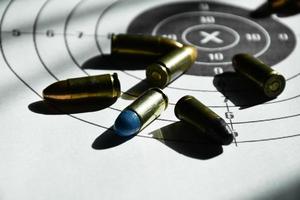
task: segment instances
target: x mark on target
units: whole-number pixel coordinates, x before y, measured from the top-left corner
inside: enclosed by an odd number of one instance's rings
[[[218,36],[220,35],[220,31],[214,31],[211,33],[206,32],[204,31],[200,31],[200,35],[204,37],[203,38],[200,42],[202,43],[200,44],[205,44],[211,41],[216,43],[219,44],[223,43],[223,40],[217,37]]]

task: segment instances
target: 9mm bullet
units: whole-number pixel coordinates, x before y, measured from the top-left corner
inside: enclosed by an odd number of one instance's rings
[[[188,45],[184,45],[174,40],[158,36],[138,35],[119,34],[111,36],[111,56],[127,56],[133,58],[138,58],[143,57],[156,59],[156,61],[149,65],[146,70],[146,78],[149,83],[154,87],[158,87],[162,89],[181,75],[190,68],[195,61],[197,57],[197,52],[196,48]]]
[[[281,94],[285,87],[285,78],[280,74],[267,65],[263,63],[263,62],[248,54],[236,54],[232,59],[232,63],[234,68],[236,72],[240,73],[243,76],[249,79],[255,83],[263,92],[266,96],[270,98],[274,98]]]
[[[123,110],[117,118],[115,122],[114,127],[115,133],[121,136],[129,136],[133,135],[137,133],[147,126],[161,114],[167,107],[168,103],[168,99],[166,95],[158,88],[151,88],[145,92],[140,96],[131,104]]]
[[[224,120],[214,112],[195,98],[188,95],[181,98],[176,104],[174,111],[177,118],[183,121],[196,127],[208,136],[219,144],[225,145],[229,145],[233,140],[232,131]]]
[[[190,68],[195,61],[197,57],[197,49],[191,46],[186,45],[181,48],[178,48],[168,53],[148,66],[146,70],[146,78],[149,83],[153,86],[158,87],[163,89],[165,87],[171,82],[173,81],[180,76]]]
[[[56,82],[50,85],[43,90],[43,97],[45,100],[60,103],[74,102],[89,101],[95,101],[109,99],[114,99],[119,97],[121,92],[120,89],[120,83],[118,77],[116,73],[112,74],[106,74],[102,75],[90,76],[75,78],[68,79]]]

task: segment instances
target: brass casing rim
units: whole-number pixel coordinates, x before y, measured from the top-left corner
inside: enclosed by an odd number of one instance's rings
[[[146,74],[146,79],[152,83],[153,85],[158,87],[163,88],[167,85],[170,80],[169,76],[169,72],[167,68],[163,65],[158,63],[153,63],[147,67]],[[156,72],[161,77],[155,77]]]
[[[120,81],[119,81],[117,73],[113,73],[111,77],[113,91],[112,94],[113,98],[119,97],[121,93],[121,90]]]
[[[281,94],[285,87],[285,79],[282,75],[277,73],[276,71],[272,71],[269,76],[265,82],[263,86],[263,90],[266,96],[270,97],[271,98],[277,97],[280,93]],[[277,90],[275,91],[270,90],[270,84],[274,83],[275,81],[278,82],[279,85]]]

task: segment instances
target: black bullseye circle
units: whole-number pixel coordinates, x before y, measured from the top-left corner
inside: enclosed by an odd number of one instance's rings
[[[262,60],[270,66],[277,64],[288,56],[294,49],[296,42],[293,32],[287,27],[272,17],[273,16],[260,19],[255,19],[250,17],[251,11],[229,5],[213,2],[179,2],[177,3],[167,4],[147,10],[135,18],[130,24],[127,31],[129,33],[137,33],[158,35],[177,40],[181,42],[195,46],[198,50],[198,57],[195,63],[186,74],[201,76],[210,76],[227,71],[233,71],[231,63],[231,58],[238,53],[249,53]]]

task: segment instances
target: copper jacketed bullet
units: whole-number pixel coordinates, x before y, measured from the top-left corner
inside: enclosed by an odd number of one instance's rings
[[[54,83],[45,88],[43,92],[43,96],[45,100],[49,101],[60,102],[93,101],[107,99],[112,99],[116,98],[120,96],[120,83],[118,77],[116,73],[112,74],[114,75],[108,74],[82,77],[78,78],[73,78],[60,81]]]

